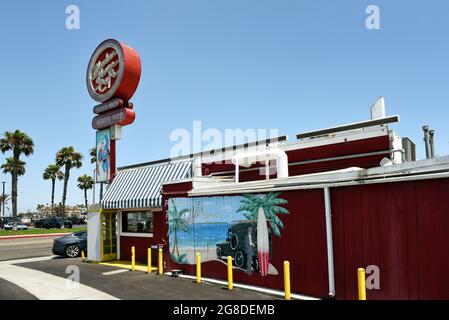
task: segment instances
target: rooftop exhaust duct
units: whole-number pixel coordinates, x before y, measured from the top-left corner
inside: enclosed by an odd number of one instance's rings
[[[426,158],[427,159],[433,158],[434,156],[434,130],[429,130],[429,126],[427,125],[426,125],[422,127],[422,129],[424,133],[424,137],[423,139],[425,144]]]
[[[435,158],[435,152],[434,135],[434,130],[429,130],[430,149],[431,158]]]

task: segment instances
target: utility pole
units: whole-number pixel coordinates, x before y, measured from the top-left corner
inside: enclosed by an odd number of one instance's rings
[[[3,194],[2,209],[2,214],[4,217],[5,213],[5,187],[6,181],[2,181],[3,187]]]

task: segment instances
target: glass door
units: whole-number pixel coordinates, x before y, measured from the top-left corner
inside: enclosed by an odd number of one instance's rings
[[[117,212],[111,212],[103,211],[101,214],[101,219],[102,223],[101,224],[102,228],[101,232],[102,240],[102,261],[110,261],[117,259]]]

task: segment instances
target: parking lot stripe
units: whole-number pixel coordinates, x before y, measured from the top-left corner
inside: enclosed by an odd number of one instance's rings
[[[130,272],[129,271],[128,269],[122,269],[118,270],[115,270],[107,272],[102,273],[102,275],[112,275],[126,272]]]

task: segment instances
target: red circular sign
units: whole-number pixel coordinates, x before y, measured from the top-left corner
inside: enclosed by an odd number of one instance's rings
[[[86,81],[89,94],[93,99],[99,102],[104,102],[116,98],[120,98],[127,102],[132,97],[138,85],[141,74],[141,63],[138,53],[132,48],[113,39],[109,39],[102,42],[95,50],[90,60],[87,71]]]

